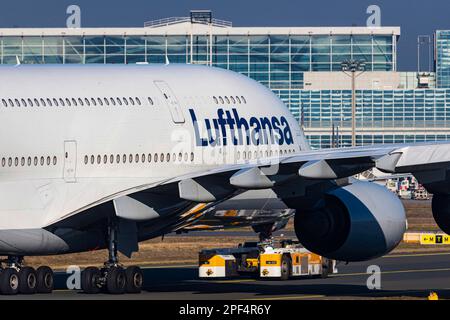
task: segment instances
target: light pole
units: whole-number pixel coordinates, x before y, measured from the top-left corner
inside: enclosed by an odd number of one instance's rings
[[[342,71],[347,75],[351,77],[352,95],[352,147],[356,146],[356,103],[355,90],[356,92],[355,83],[355,79],[364,72],[365,65],[364,61],[352,60],[346,60],[341,63]]]

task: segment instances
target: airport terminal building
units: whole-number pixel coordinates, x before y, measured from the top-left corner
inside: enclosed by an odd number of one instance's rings
[[[422,73],[397,71],[397,42],[400,36],[400,27],[233,27],[231,22],[191,15],[190,17],[176,17],[147,22],[141,28],[22,28],[0,29],[0,64],[16,64],[18,58],[22,64],[50,63],[73,64],[105,63],[109,64],[166,63],[166,58],[172,63],[205,64],[240,72],[266,85],[286,103],[294,115],[304,127],[307,136],[314,148],[326,148],[337,142],[343,147],[351,144],[352,101],[351,78],[342,71],[342,62],[350,59],[364,62],[364,72],[358,75],[355,86],[356,104],[356,144],[426,141],[450,139],[450,31],[435,31],[435,72]],[[339,140],[333,139],[332,127],[339,128]]]

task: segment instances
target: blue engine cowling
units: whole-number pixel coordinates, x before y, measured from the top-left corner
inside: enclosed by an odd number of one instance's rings
[[[294,222],[296,234],[300,242],[309,250],[329,258],[344,261],[362,261],[372,259],[384,255],[396,247],[402,239],[407,226],[404,208],[400,200],[391,192],[384,187],[370,182],[355,181],[351,184],[328,191],[312,210],[302,210],[297,208]]]

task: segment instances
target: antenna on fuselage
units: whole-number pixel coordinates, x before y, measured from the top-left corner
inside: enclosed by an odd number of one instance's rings
[[[171,64],[170,63],[167,53],[165,56],[165,64],[167,65]]]
[[[16,66],[21,65],[21,63],[19,58],[16,54]]]

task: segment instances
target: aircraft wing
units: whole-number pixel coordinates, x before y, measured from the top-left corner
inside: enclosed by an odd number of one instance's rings
[[[384,172],[391,173],[429,173],[447,169],[450,165],[450,142],[435,142],[431,143],[401,144],[378,145],[348,148],[324,149],[313,151],[307,151],[261,160],[254,160],[243,164],[227,165],[211,170],[193,173],[166,181],[166,183],[180,182],[180,194],[190,188],[197,188],[200,193],[203,185],[207,190],[208,177],[229,177],[229,184],[234,187],[246,189],[254,189],[269,188],[281,182],[291,175],[296,175],[308,179],[326,180],[344,178],[357,174],[374,167]],[[200,181],[198,186],[195,181]]]

